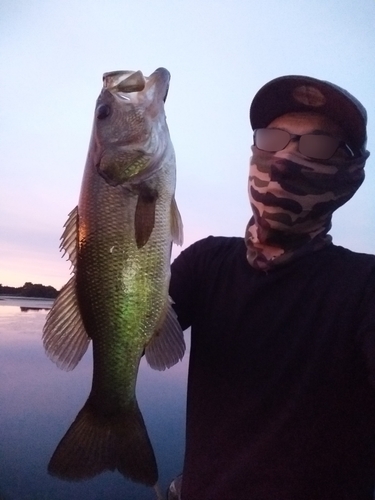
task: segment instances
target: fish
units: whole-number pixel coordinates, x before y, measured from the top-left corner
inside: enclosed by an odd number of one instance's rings
[[[152,368],[163,371],[182,359],[185,349],[183,334],[168,293],[172,243],[183,244],[183,230],[181,218],[175,199],[176,159],[167,124],[164,107],[171,74],[164,68],[158,68],[148,78],[140,71],[114,71],[103,74],[103,87],[96,102],[92,132],[77,206],[72,210],[64,227],[60,248],[72,263],[71,278],[61,290],[46,319],[42,338],[46,354],[60,369],[71,370],[77,365],[92,340],[93,356],[93,374],[91,391],[86,402],[53,453],[48,466],[50,474],[66,480],[88,479],[107,470],[118,471],[130,480],[150,486],[157,484],[158,474],[155,456],[136,397],[136,381],[140,361],[143,355]]]

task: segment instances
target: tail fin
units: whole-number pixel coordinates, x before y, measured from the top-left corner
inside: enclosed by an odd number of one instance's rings
[[[106,470],[117,470],[122,474],[133,481],[142,483],[148,486],[154,486],[158,477],[157,466],[154,454],[141,413],[136,402],[132,407],[121,413],[109,416],[97,415],[93,410],[88,400],[58,445],[48,465],[48,472],[52,475],[68,480],[79,480],[91,478]]]

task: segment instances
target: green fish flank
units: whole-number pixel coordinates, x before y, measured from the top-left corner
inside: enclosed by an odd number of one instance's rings
[[[72,211],[65,226],[61,247],[69,256],[73,266],[73,276],[61,291],[47,318],[43,333],[43,341],[47,354],[59,367],[69,370],[75,368],[91,340],[93,344],[93,375],[91,391],[85,404],[53,453],[48,469],[51,474],[66,480],[80,480],[92,477],[106,470],[117,470],[129,479],[151,486],[156,485],[158,475],[155,455],[136,398],[136,382],[142,353],[154,369],[166,369],[182,359],[185,348],[182,332],[172,308],[168,293],[170,270],[170,254],[172,242],[182,244],[182,222],[174,199],[175,181],[175,157],[164,115],[164,99],[169,85],[169,73],[161,67],[146,79],[141,72],[118,71],[104,74],[104,87],[97,101],[92,135],[77,208]]]

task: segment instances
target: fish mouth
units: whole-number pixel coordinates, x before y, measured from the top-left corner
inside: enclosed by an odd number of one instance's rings
[[[138,92],[143,91],[146,85],[146,80],[141,71],[135,71],[124,70],[120,71],[115,71],[104,73],[103,78],[103,87],[107,89],[113,93],[127,93]]]
[[[170,78],[170,74],[168,70],[162,67],[160,67],[153,72],[149,77],[145,77],[141,71],[121,70],[109,72],[103,74],[103,88],[117,95],[125,100],[130,100],[130,97],[125,95],[136,92],[146,92],[153,86],[155,86],[157,97],[165,102],[168,94]]]

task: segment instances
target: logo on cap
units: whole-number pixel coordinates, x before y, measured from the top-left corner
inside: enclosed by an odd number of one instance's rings
[[[321,107],[326,103],[326,99],[320,90],[315,87],[306,85],[301,86],[297,87],[293,90],[292,95],[294,99],[298,102],[307,106],[317,107]]]

